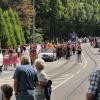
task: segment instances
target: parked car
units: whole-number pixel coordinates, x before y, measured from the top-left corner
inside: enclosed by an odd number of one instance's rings
[[[0,50],[0,73],[2,71],[3,61],[3,56],[1,48]]]
[[[54,49],[46,49],[42,50],[41,54],[41,58],[46,61],[46,60],[51,61],[53,61],[57,59],[56,52],[56,50]]]

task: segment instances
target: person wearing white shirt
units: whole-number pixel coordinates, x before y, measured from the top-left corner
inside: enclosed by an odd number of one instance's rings
[[[35,100],[45,100],[45,96],[44,89],[45,91],[44,87],[46,83],[48,80],[47,76],[44,70],[45,64],[45,62],[41,59],[36,59],[34,63],[34,67],[35,66],[37,71],[38,83],[35,90]]]

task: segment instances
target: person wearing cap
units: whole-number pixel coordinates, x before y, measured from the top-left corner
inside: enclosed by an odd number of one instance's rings
[[[13,93],[13,89],[10,85],[6,84],[3,84],[0,89],[0,100],[10,100],[11,97]]]
[[[29,57],[27,55],[23,55],[25,56],[22,56],[21,61],[21,65],[18,67],[16,69],[13,77],[14,81],[14,90],[16,98],[16,100],[34,100],[34,90],[35,86],[38,81],[38,79],[35,71],[33,67],[29,65]]]

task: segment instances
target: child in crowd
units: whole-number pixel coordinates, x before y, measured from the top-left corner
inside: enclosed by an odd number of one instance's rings
[[[3,60],[4,70],[7,70],[9,63],[9,57],[7,49],[4,54]]]
[[[11,97],[13,93],[13,88],[9,85],[8,84],[4,84],[3,86],[2,84],[0,91],[1,89],[1,92],[0,95],[1,93],[0,100],[10,100]]]
[[[11,48],[8,49],[9,55],[9,65],[12,66],[13,62],[13,49]]]
[[[14,66],[14,69],[18,63],[18,56],[16,52],[17,51],[14,51],[12,57],[12,62]]]

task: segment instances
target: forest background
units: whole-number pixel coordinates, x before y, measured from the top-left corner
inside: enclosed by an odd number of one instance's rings
[[[62,39],[67,40],[69,36],[69,33],[73,32],[73,31],[77,33],[79,37],[92,36],[100,36],[100,0],[0,0],[0,42],[2,47],[12,47],[16,48],[19,44],[37,42],[35,43],[40,43],[43,41],[47,40],[51,40],[55,41],[57,40],[61,41]]]

